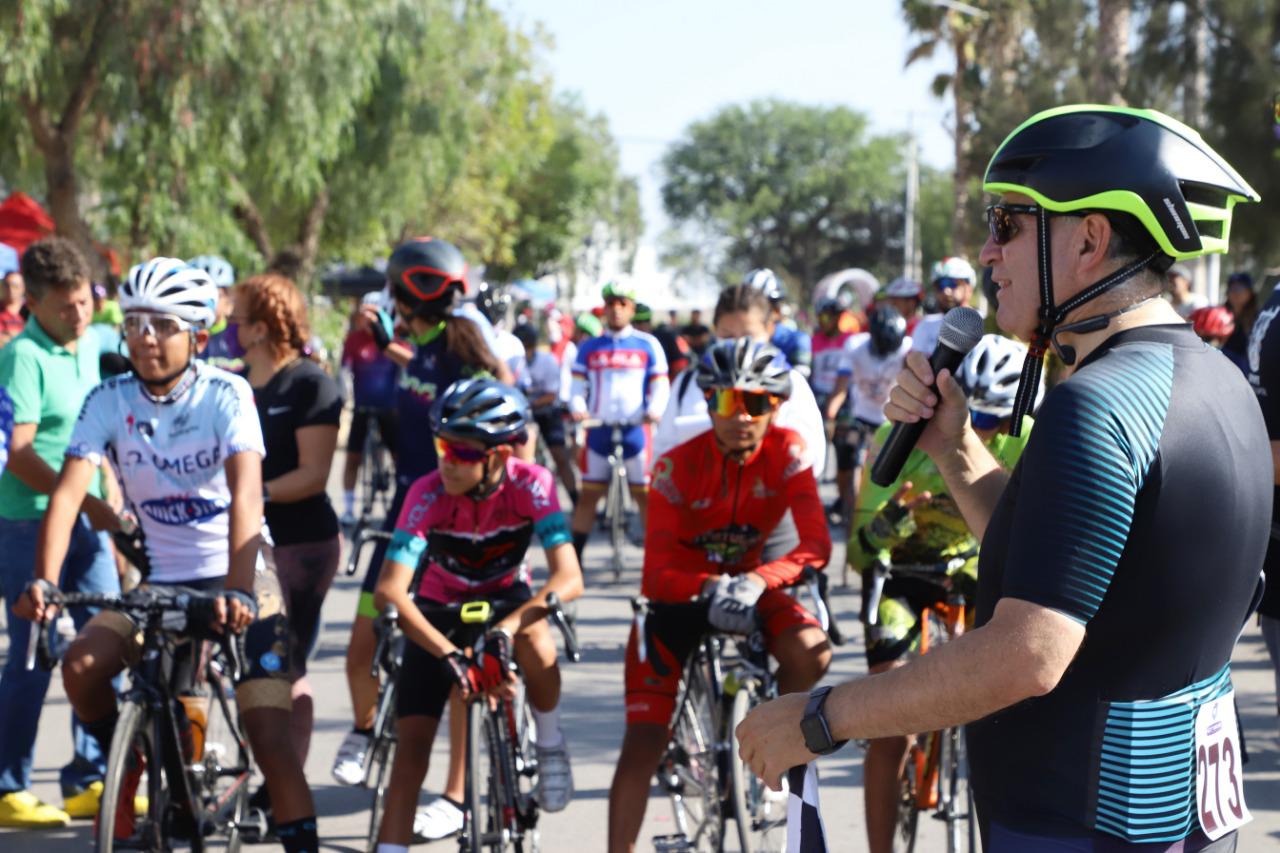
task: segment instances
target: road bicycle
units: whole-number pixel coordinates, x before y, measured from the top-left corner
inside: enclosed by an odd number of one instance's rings
[[[380,685],[363,785],[371,788],[373,793],[367,844],[367,853],[376,853],[378,834],[382,821],[397,743],[395,703],[398,680],[403,660],[406,639],[399,626],[399,614],[394,604],[387,604],[374,624],[377,643],[370,674],[377,679],[381,673]]]
[[[626,431],[636,425],[628,423],[610,423],[594,420],[589,420],[583,423],[589,429],[604,427],[610,430],[610,451],[607,458],[610,473],[607,488],[604,512],[604,524],[609,533],[611,552],[611,569],[614,584],[620,582],[625,566],[624,546],[641,538],[631,536],[632,517],[636,517],[636,509],[630,493],[623,440]]]
[[[734,731],[753,708],[778,696],[778,689],[761,629],[745,636],[708,631],[687,657],[677,695],[668,744],[657,773],[658,783],[671,800],[675,833],[653,837],[654,849],[660,853],[720,853],[731,838],[742,853],[780,853],[786,849],[787,794],[770,791],[742,760],[735,746]],[[641,661],[651,658],[649,625],[652,617],[705,622],[709,601],[671,604],[652,602],[642,596],[632,600]],[[842,645],[845,640],[830,612],[826,574],[809,566],[795,584],[805,586],[810,596],[813,610],[834,645]]]
[[[142,654],[129,669],[129,687],[122,693],[114,736],[110,745],[96,834],[96,849],[102,853],[118,850],[169,851],[178,843],[200,853],[211,835],[223,836],[227,851],[238,851],[245,829],[261,838],[268,830],[264,814],[248,807],[249,786],[256,768],[235,702],[234,684],[240,676],[244,656],[242,636],[211,634],[206,627],[212,620],[217,596],[176,587],[136,589],[126,594],[61,592],[50,585],[45,588],[45,598],[60,607],[83,606],[115,610],[128,616],[142,633]],[[145,814],[137,815],[130,838],[115,838],[117,810],[134,808],[134,803],[120,801],[127,774],[138,772],[139,761],[144,775],[138,789],[148,797]],[[38,661],[49,669],[57,662],[49,655],[47,631],[40,625],[34,631],[26,663],[30,670]]]
[[[912,853],[916,850],[921,816],[926,815],[945,823],[947,853],[967,853],[978,850],[973,794],[969,786],[965,739],[959,726],[916,735],[912,740],[898,784],[899,802],[894,841],[894,853]],[[927,654],[932,643],[944,642],[964,633],[969,613],[967,599],[956,583],[954,571],[964,564],[964,558],[956,558],[942,563],[890,565],[879,563],[874,567],[865,620],[874,627],[886,579],[897,578],[924,583],[936,591],[936,600],[924,607],[920,620],[918,654]]]

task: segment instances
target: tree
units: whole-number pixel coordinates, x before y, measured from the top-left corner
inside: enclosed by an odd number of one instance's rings
[[[723,108],[709,118],[692,124],[662,158],[664,207],[677,228],[696,225],[724,243],[721,271],[728,279],[754,266],[769,266],[783,274],[807,303],[813,285],[823,274],[848,266],[860,266],[884,274],[897,273],[901,265],[905,169],[900,136],[870,136],[865,116],[850,109],[818,107],[766,100]]]

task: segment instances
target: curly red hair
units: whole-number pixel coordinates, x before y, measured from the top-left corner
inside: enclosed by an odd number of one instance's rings
[[[310,338],[310,330],[304,297],[294,283],[286,277],[275,273],[266,273],[253,276],[236,285],[235,294],[243,299],[247,322],[261,322],[266,326],[268,341],[273,351],[279,353],[289,349],[300,351],[305,350]]]

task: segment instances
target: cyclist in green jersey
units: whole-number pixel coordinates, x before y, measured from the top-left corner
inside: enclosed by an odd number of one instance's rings
[[[867,662],[871,674],[893,669],[919,648],[923,609],[936,601],[939,587],[926,581],[889,578],[885,584],[874,624],[867,623],[867,597],[877,565],[918,565],[947,564],[954,588],[972,602],[976,587],[979,542],[972,535],[933,461],[921,450],[912,451],[897,481],[888,487],[876,486],[866,475],[859,491],[847,552],[847,565],[861,573]],[[964,361],[956,376],[968,395],[972,426],[1005,469],[1013,469],[1028,439],[1032,419],[1024,418],[1020,437],[1007,435],[1026,347],[1011,339],[992,334],[984,336]],[[864,763],[864,803],[870,853],[890,853],[900,799],[897,780],[910,742],[906,736],[871,739]],[[884,444],[893,425],[887,421],[875,434],[873,455]]]

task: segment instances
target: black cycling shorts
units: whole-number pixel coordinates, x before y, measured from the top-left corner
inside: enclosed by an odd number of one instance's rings
[[[452,673],[447,664],[415,643],[407,642],[397,686],[396,711],[399,717],[425,716],[437,719],[441,717],[455,683]],[[443,633],[457,646],[465,649],[477,639],[477,626],[461,624],[459,613],[427,615],[431,624]],[[532,598],[532,589],[526,584],[516,584],[502,592],[501,596],[489,599],[495,613],[494,621],[501,619]],[[421,601],[423,607],[438,606],[439,602]]]
[[[561,448],[566,446],[566,428],[563,409],[555,406],[547,409],[535,411],[533,416],[544,441],[549,448]]]
[[[376,418],[380,432],[383,446],[389,450],[396,448],[398,439],[398,418],[395,409],[379,409],[357,408],[352,415],[348,437],[347,453],[363,453],[370,421]]]

